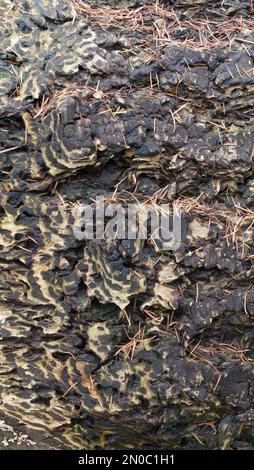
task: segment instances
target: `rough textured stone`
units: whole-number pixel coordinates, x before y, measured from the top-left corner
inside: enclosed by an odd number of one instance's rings
[[[253,346],[254,342],[253,261],[253,223],[254,51],[253,12],[249,1],[195,1],[165,1],[164,6],[147,1],[88,1],[81,7],[78,1],[1,0],[0,9],[0,190],[0,410],[9,432],[24,433],[41,447],[65,448],[222,449],[253,449]],[[93,201],[97,195],[126,204],[131,201],[178,202],[183,212],[183,241],[176,252],[162,252],[159,240],[150,237],[147,241],[106,240],[78,241],[73,234],[73,206]]]

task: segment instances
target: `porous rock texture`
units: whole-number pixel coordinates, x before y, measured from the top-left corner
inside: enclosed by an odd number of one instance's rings
[[[253,3],[247,0],[146,1],[48,0],[0,0],[0,346],[0,418],[41,447],[101,449],[253,449],[254,399],[254,325],[253,277],[254,191],[253,167],[254,145],[254,50]],[[108,201],[170,203],[177,202],[182,209],[183,235],[181,246],[175,251],[164,251],[152,236],[141,243],[125,240],[77,240],[73,233],[73,209],[82,203],[91,203],[97,196],[105,196]]]

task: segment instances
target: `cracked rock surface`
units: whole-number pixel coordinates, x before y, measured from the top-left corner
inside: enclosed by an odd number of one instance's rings
[[[15,441],[57,449],[127,449],[254,449],[253,427],[254,423],[254,286],[254,199],[253,159],[254,155],[254,36],[252,4],[248,1],[183,0],[158,2],[138,0],[104,1],[21,0],[17,2],[0,0],[0,55],[0,411],[4,432],[14,432]],[[107,236],[102,240],[78,240],[73,233],[73,208],[93,202],[97,196],[104,196],[108,202],[170,204],[177,203],[182,211],[182,243],[176,251],[163,251],[159,240],[151,236],[146,240],[113,240]],[[2,448],[8,447],[8,438],[4,437]]]

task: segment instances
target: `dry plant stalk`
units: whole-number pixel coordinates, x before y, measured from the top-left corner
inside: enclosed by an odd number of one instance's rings
[[[125,8],[113,9],[108,7],[100,8],[93,8],[81,0],[67,0],[73,5],[76,10],[92,23],[98,25],[104,30],[115,27],[125,30],[147,34],[145,44],[148,48],[151,43],[151,38],[147,36],[151,35],[156,44],[156,49],[165,46],[167,43],[179,45],[183,45],[183,41],[172,38],[170,33],[178,31],[192,30],[192,34],[187,36],[184,42],[185,47],[207,50],[219,47],[223,48],[227,47],[231,48],[235,40],[242,40],[237,38],[237,34],[252,27],[252,20],[243,19],[241,16],[232,16],[230,19],[222,13],[219,14],[214,10],[208,12],[214,13],[214,20],[205,16],[201,19],[190,18],[190,19],[180,20],[174,11],[166,9],[162,3],[157,2],[134,9]],[[250,8],[253,12],[253,4],[251,3]]]

